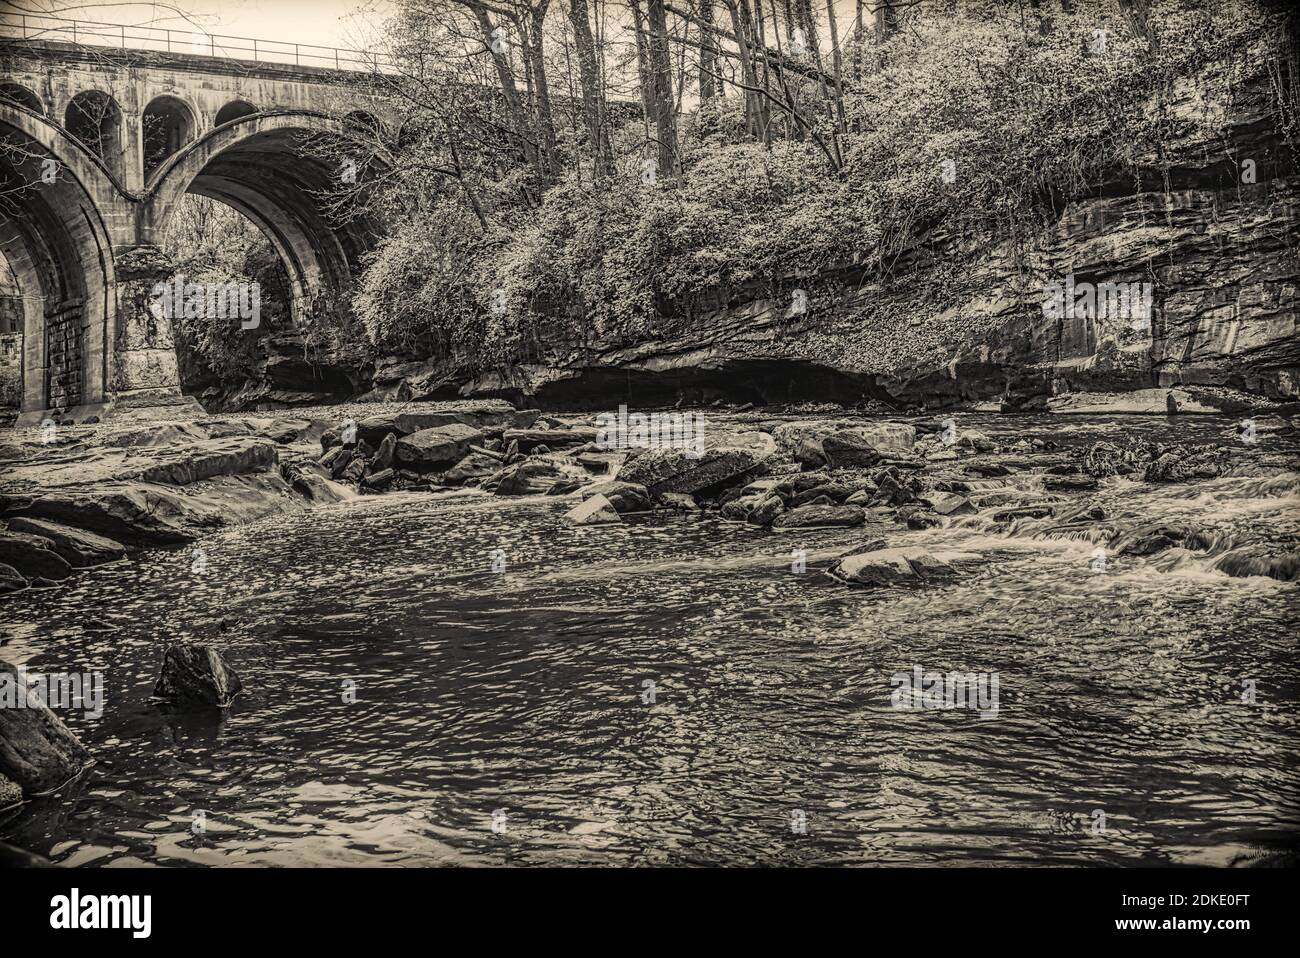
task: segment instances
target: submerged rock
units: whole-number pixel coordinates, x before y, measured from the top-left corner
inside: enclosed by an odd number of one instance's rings
[[[227,666],[222,656],[213,647],[197,644],[181,644],[168,647],[165,653],[161,671],[153,693],[155,697],[182,706],[214,707],[226,708],[243,688],[239,675]]]
[[[109,538],[48,520],[16,515],[7,521],[11,530],[30,533],[49,540],[53,551],[67,561],[72,567],[79,568],[102,564],[123,558],[127,552],[125,546]]]
[[[40,702],[26,697],[25,707],[0,707],[0,773],[19,786],[25,796],[40,795],[56,789],[92,763],[90,753],[54,712]],[[0,691],[6,698],[14,694],[18,683],[26,680],[10,662],[0,658]]]
[[[1300,551],[1280,551],[1279,546],[1255,545],[1240,548],[1226,554],[1215,562],[1215,568],[1232,577],[1264,576],[1283,581],[1300,581]]]

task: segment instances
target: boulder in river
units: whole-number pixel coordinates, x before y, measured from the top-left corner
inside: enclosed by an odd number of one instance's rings
[[[516,496],[539,495],[547,493],[561,477],[561,471],[554,464],[540,460],[525,460],[501,471],[495,480],[491,477],[484,482],[485,487],[495,482],[495,495],[500,496]]]
[[[16,515],[8,520],[9,528],[14,531],[28,533],[45,538],[52,543],[51,549],[76,569],[102,564],[123,558],[126,553],[125,546],[109,538],[48,520]]]
[[[1233,577],[1264,576],[1283,581],[1300,581],[1300,551],[1284,551],[1281,547],[1269,545],[1253,545],[1235,549],[1219,558],[1214,565],[1220,571]]]
[[[854,466],[871,466],[883,459],[904,457],[911,454],[915,433],[912,427],[901,424],[884,423],[869,427],[840,431],[825,437],[822,441],[822,448],[831,466],[836,468]]]
[[[920,501],[928,505],[938,515],[945,516],[973,514],[976,510],[973,504],[965,497],[954,493],[942,492],[932,492],[920,497]]]
[[[700,508],[694,497],[683,493],[664,493],[660,498],[662,505],[679,511],[692,512],[698,512]]]
[[[0,594],[22,590],[27,587],[28,581],[18,570],[7,564],[0,563]]]
[[[831,575],[845,582],[858,585],[885,586],[902,583],[917,583],[929,580],[950,578],[956,574],[955,564],[979,558],[973,554],[950,551],[931,551],[917,547],[894,548],[869,548],[865,551],[844,557],[837,561],[830,571]]]
[[[771,526],[775,521],[785,510],[785,504],[780,496],[773,492],[765,495],[756,503],[745,518],[748,523],[764,527]]]
[[[13,664],[0,658],[0,738],[0,773],[18,785],[26,796],[39,795],[55,790],[84,769],[91,761],[90,754],[58,716],[45,705],[23,694],[23,707],[11,707],[9,699],[17,694],[18,683],[25,683],[26,679]]]
[[[563,518],[572,525],[583,526],[621,523],[620,516],[610,501],[603,495],[598,494],[584,500],[567,513]]]
[[[243,686],[238,674],[226,664],[222,656],[211,646],[196,644],[178,644],[167,647],[161,671],[154,690],[154,697],[184,707],[228,707]]]
[[[55,552],[53,542],[47,538],[23,532],[0,532],[0,561],[15,568],[26,577],[59,580],[66,578],[71,574],[71,565]]]
[[[389,469],[394,465],[396,451],[397,435],[389,431],[379,443],[378,448],[373,457],[370,468],[374,472],[379,472]]]
[[[862,525],[865,521],[865,511],[859,506],[838,505],[808,504],[791,510],[777,517],[773,523],[773,528],[795,528],[848,527]]]
[[[438,471],[451,466],[461,460],[469,453],[471,445],[481,443],[485,437],[481,430],[457,422],[445,425],[418,431],[397,441],[396,448],[396,458],[401,464],[418,471]]]
[[[1230,470],[1229,452],[1224,447],[1207,446],[1189,447],[1175,446],[1164,449],[1158,457],[1146,466],[1143,476],[1145,482],[1182,482],[1198,479],[1214,478],[1225,475]]]
[[[693,455],[685,450],[659,448],[647,451],[626,462],[618,473],[618,479],[644,486],[654,498],[666,492],[697,494],[711,489],[717,491],[752,479],[762,466],[751,450],[724,448],[707,449],[702,455]]]
[[[649,511],[653,506],[647,489],[642,485],[619,480],[612,480],[598,483],[586,488],[590,494],[603,496],[618,513]]]
[[[0,774],[0,812],[23,802],[23,795],[21,787],[5,775]]]
[[[500,471],[502,465],[501,461],[483,453],[472,452],[442,474],[442,481],[448,485],[459,485],[481,479]]]
[[[517,443],[519,448],[525,451],[533,450],[539,446],[545,445],[548,450],[582,445],[595,442],[597,438],[597,430],[590,428],[574,428],[572,429],[508,429],[503,432],[503,441],[507,443]]]

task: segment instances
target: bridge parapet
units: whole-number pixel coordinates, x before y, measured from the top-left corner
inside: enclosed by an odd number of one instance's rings
[[[54,44],[79,48],[92,55],[112,50],[157,54],[167,58],[188,58],[266,67],[275,65],[335,72],[366,72],[391,70],[395,68],[389,59],[373,52],[283,41],[212,34],[195,27],[189,31],[158,27],[126,25],[23,13],[0,14],[0,39],[36,44]]]

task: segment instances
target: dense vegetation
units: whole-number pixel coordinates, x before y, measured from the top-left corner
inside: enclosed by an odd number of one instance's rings
[[[970,292],[961,285],[967,260],[990,243],[1011,241],[1029,264],[1040,230],[1073,198],[1163,175],[1173,163],[1165,147],[1198,122],[1213,131],[1214,109],[1199,118],[1172,114],[1168,104],[1213,65],[1230,72],[1277,34],[1276,15],[1250,1],[1210,4],[1181,0],[968,0],[899,4],[783,0],[401,0],[387,52],[401,68],[371,78],[396,107],[372,138],[370,174],[332,198],[340,209],[382,217],[386,235],[371,255],[350,306],[361,327],[321,330],[333,348],[443,360],[466,371],[540,358],[547,347],[628,341],[690,321],[695,310],[736,290],[778,292],[834,275],[888,282],[926,252],[935,254],[911,301],[937,313]],[[222,343],[199,341],[195,346],[218,375],[237,362]]]

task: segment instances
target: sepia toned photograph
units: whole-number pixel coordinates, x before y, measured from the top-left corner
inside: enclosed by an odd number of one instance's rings
[[[0,0],[0,865],[64,876],[32,925],[150,937],[148,911],[90,893],[110,874],[218,871],[460,868],[1018,870],[1214,869],[1213,875],[1294,867],[1300,847],[1300,334],[1300,23],[1289,2],[1246,0]],[[1098,905],[1098,924],[1154,919],[1145,895],[1227,946],[1252,925],[1242,902],[1181,902],[1148,877]]]

